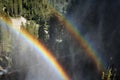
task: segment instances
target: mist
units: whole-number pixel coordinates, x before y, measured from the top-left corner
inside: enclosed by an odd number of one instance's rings
[[[103,63],[108,70],[112,65],[112,68],[117,68],[118,70],[117,72],[118,76],[118,80],[119,80],[120,70],[119,66],[120,61],[118,57],[120,52],[118,47],[120,46],[119,35],[119,28],[120,22],[119,24],[120,18],[120,13],[119,9],[120,5],[120,1],[118,0],[113,0],[115,1],[109,0],[110,1],[100,0],[71,0],[71,3],[68,8],[68,12],[67,16],[75,25],[75,26],[81,33],[88,42],[97,52],[99,56],[103,61]]]
[[[108,70],[112,68],[118,69],[116,74],[118,74],[117,76],[119,77],[120,68],[118,67],[120,66],[119,62],[120,50],[119,52],[120,43],[119,38],[120,40],[120,27],[119,29],[120,23],[119,24],[120,18],[120,13],[119,9],[120,5],[120,1],[118,0],[113,1],[111,0],[107,1],[101,0],[70,0],[69,4],[68,5],[66,14],[62,14],[66,19],[69,22],[75,26],[72,26],[78,30],[78,31],[82,36],[88,43],[96,53],[97,55],[101,60],[102,65],[106,68],[106,71],[110,71]],[[60,23],[58,19],[54,16],[52,16],[49,21],[48,20],[46,24],[48,27],[45,33],[44,28],[40,30],[38,34],[43,35],[39,37],[45,38],[45,42],[43,38],[43,43],[52,53],[50,54],[54,55],[58,62],[59,62],[70,77],[71,80],[101,80],[102,71],[97,71],[97,66],[92,59],[87,53],[85,50],[74,37],[65,27],[66,26],[61,23]],[[21,80],[63,80],[62,78],[56,69],[51,64],[33,44],[20,33],[10,28],[5,24],[4,23],[0,23],[0,27],[1,26],[8,32],[10,37],[11,37],[11,41],[10,43],[12,46],[11,50],[12,50],[11,54],[13,61],[13,65],[12,70],[16,70],[20,73],[18,79]]]
[[[11,36],[11,42],[12,48],[11,53],[13,64],[12,68],[11,66],[12,71],[16,71],[16,69],[19,75],[17,80],[56,80],[54,79],[59,80],[63,80],[62,75],[61,77],[57,69],[55,69],[55,65],[54,67],[51,62],[50,63],[49,59],[46,59],[42,52],[38,50],[36,46],[30,41],[25,37],[17,30],[15,30],[11,28],[7,25],[4,23],[0,22],[0,27],[4,28],[5,30],[9,30],[9,36]],[[1,35],[4,36],[4,34]],[[9,68],[8,71],[9,73]]]

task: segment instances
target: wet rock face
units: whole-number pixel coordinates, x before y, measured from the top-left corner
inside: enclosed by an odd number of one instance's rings
[[[2,73],[7,73],[8,71],[9,69],[10,71],[13,66],[12,61],[11,53],[1,52],[0,55],[0,70],[4,72]]]
[[[96,41],[97,46],[101,46],[100,49],[101,47],[100,51],[102,50],[103,55],[106,59],[106,61],[109,65],[114,64],[115,64],[118,69],[118,74],[120,74],[120,67],[119,69],[120,63],[120,58],[119,60],[120,52],[119,48],[120,46],[120,27],[119,29],[120,23],[119,24],[120,18],[120,11],[119,9],[120,5],[120,1],[118,0],[113,0],[115,1],[109,0],[110,1],[100,0],[78,0],[72,0],[72,2],[69,6],[68,13],[69,17],[79,26],[77,26],[80,31],[81,31],[83,35],[89,34],[88,37],[89,39],[93,41],[92,45]],[[89,38],[90,36],[94,36],[94,40],[93,38]],[[97,34],[92,34],[94,32]],[[101,35],[96,35],[99,34]],[[79,15],[79,19],[78,17]],[[101,45],[102,43],[102,47]]]
[[[19,77],[20,79],[19,72],[16,71],[16,72],[7,73],[7,74],[0,75],[0,80],[20,80]],[[23,78],[22,80],[24,80]]]
[[[50,34],[49,33],[50,37],[47,43],[49,45],[47,45],[49,49],[53,52],[53,54],[63,67],[64,69],[68,74],[72,80],[97,80],[95,79],[99,80],[100,79],[99,76],[98,72],[96,68],[96,66],[93,60],[89,57],[88,56],[85,52],[81,47],[81,45],[73,38],[75,37],[71,35],[67,29],[66,31],[65,25],[64,25],[61,23],[60,22],[56,17],[54,17],[50,19],[50,25],[49,30],[48,30]],[[94,76],[95,75],[97,76]]]
[[[15,80],[15,76],[13,76],[17,74],[16,73],[14,74],[10,72],[9,74],[9,71],[11,67],[12,66],[10,60],[11,62],[11,57],[5,54],[7,53],[3,52],[1,53],[0,54],[0,80]],[[13,77],[13,78],[12,79],[12,77]]]

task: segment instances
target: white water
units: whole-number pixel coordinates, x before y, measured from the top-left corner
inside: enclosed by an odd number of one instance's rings
[[[50,60],[45,59],[43,54],[45,53],[41,53],[37,48],[37,47],[32,44],[29,40],[24,37],[23,36],[21,33],[14,31],[16,30],[9,29],[11,33],[10,34],[12,37],[12,47],[13,45],[12,51],[12,55],[15,69],[20,70],[20,75],[19,80],[63,80],[62,78],[56,69],[50,64],[52,63],[48,61]],[[12,23],[14,28],[18,30],[19,28],[20,30],[20,26],[22,22],[26,23],[26,19],[25,19],[21,17],[21,18],[12,19]],[[1,26],[5,28],[7,27],[2,23],[0,23]]]

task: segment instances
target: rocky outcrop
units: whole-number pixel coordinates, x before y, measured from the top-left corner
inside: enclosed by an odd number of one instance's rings
[[[22,17],[14,18],[11,17],[12,25],[12,27],[18,30],[20,30],[21,25],[25,26],[27,22],[27,21],[24,17],[20,16]]]

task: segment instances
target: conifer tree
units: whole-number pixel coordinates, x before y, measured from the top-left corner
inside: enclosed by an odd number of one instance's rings
[[[21,15],[22,13],[22,0],[18,0],[18,15]]]

